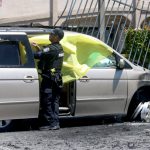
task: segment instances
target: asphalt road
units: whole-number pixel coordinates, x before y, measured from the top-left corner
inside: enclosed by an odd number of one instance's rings
[[[143,150],[150,150],[150,123],[128,123],[130,122],[116,123],[113,119],[103,121],[99,118],[93,118],[61,119],[61,129],[56,131],[40,131],[36,130],[26,131],[20,131],[14,132],[0,133],[0,150],[126,150],[130,149]]]

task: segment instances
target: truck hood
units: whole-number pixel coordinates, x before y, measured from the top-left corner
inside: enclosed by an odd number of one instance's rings
[[[134,69],[138,71],[144,71],[148,73],[150,73],[150,70],[147,69],[141,66],[135,65],[134,64]]]

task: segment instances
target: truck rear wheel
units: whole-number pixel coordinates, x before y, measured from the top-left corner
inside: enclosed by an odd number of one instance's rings
[[[0,132],[12,131],[12,130],[14,126],[14,122],[11,120],[0,120]]]

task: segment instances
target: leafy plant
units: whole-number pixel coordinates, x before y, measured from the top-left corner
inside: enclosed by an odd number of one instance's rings
[[[137,65],[141,65],[147,68],[150,62],[150,47],[149,43],[150,39],[150,30],[146,29],[148,28],[142,29],[134,29],[130,28],[125,32],[126,34],[125,45],[124,49],[122,53],[124,53],[127,57],[128,55],[128,59],[133,62],[139,64]]]

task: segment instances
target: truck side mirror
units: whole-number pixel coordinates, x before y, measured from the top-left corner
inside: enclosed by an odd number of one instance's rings
[[[118,67],[119,69],[123,69],[125,65],[125,63],[124,59],[120,59],[118,63]]]

